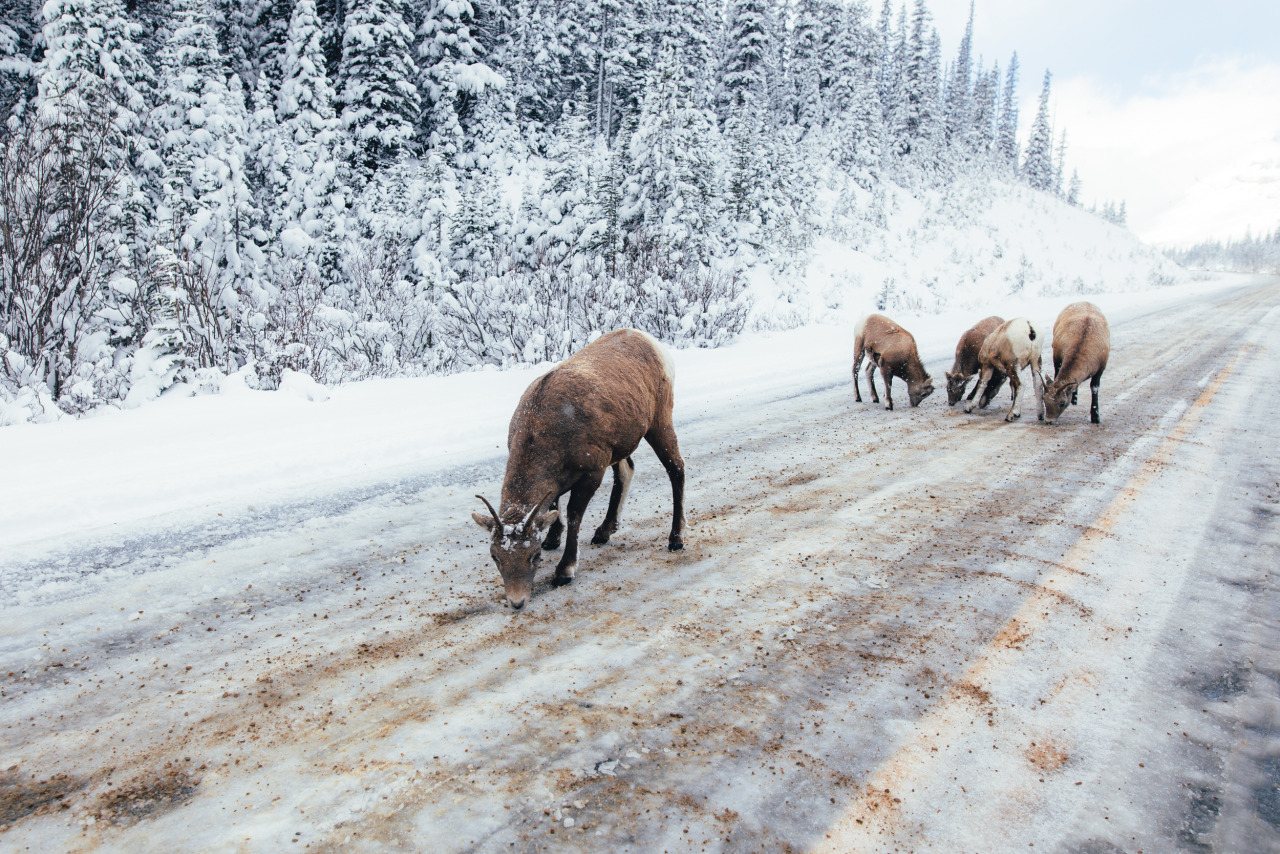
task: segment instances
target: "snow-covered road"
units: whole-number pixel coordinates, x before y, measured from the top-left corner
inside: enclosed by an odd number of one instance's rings
[[[1126,313],[1113,326],[1113,356],[1103,384],[1101,427],[1088,424],[1088,405],[1071,408],[1057,426],[1002,422],[1003,406],[967,416],[938,392],[913,411],[854,404],[844,369],[790,374],[788,359],[743,381],[754,393],[700,410],[678,381],[677,425],[689,473],[687,549],[668,554],[669,490],[658,463],[644,447],[622,528],[608,547],[584,546],[576,583],[557,590],[540,583],[525,612],[506,609],[482,534],[469,520],[477,490],[496,496],[503,458],[490,451],[385,479],[282,497],[238,511],[193,506],[174,521],[50,541],[55,524],[33,503],[30,537],[0,570],[0,850],[375,850],[896,851],[1280,851],[1280,524],[1280,284],[1273,282]],[[923,347],[938,386],[955,338]],[[605,511],[602,491],[583,525],[589,532]]]

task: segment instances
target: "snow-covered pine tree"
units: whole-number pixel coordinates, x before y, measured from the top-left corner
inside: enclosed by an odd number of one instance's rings
[[[1019,77],[1019,65],[1017,53],[1013,52],[1006,72],[1004,88],[1000,101],[997,123],[995,146],[997,164],[1011,173],[1016,173],[1018,167],[1020,156],[1017,134],[1019,115],[1017,100],[1017,88]]]
[[[601,259],[608,274],[612,276],[617,272],[618,256],[622,249],[625,188],[632,169],[630,161],[630,144],[636,130],[636,119],[628,117],[611,143],[602,135],[596,135],[593,147],[593,162],[596,166],[592,183],[589,205],[595,219],[584,218],[585,225],[581,240],[584,251]]]
[[[334,109],[334,92],[325,70],[321,24],[313,0],[296,0],[282,63],[283,77],[275,102],[279,141],[287,149],[286,184],[276,212],[274,232],[285,256],[302,260],[325,290],[338,280],[338,250],[346,231],[345,214],[347,200],[341,166],[348,146]]]
[[[903,122],[899,132],[901,136],[896,141],[900,154],[916,153],[918,159],[931,156],[941,117],[939,111],[938,67],[933,52],[936,43],[929,32],[930,15],[924,0],[916,0],[909,35],[906,41],[902,77],[903,97]]]
[[[282,74],[281,65],[292,12],[292,0],[215,0],[214,6],[219,18],[219,44],[231,72],[239,76],[248,93],[256,92],[259,74],[268,74],[272,80],[279,81]]]
[[[891,0],[884,0],[876,32],[877,52],[876,91],[882,114],[882,122],[888,136],[897,141],[897,129],[902,123],[901,111],[901,52],[898,47],[901,42],[902,28],[895,35]],[[905,15],[905,5],[901,14]]]
[[[121,0],[52,0],[43,6],[44,24],[42,34],[45,51],[38,69],[36,107],[46,119],[73,129],[84,125],[96,113],[105,113],[118,133],[111,134],[104,152],[107,170],[115,174],[114,203],[104,208],[94,226],[100,240],[107,278],[118,282],[117,292],[137,288],[152,241],[155,205],[158,201],[160,161],[155,154],[154,138],[145,119],[154,95],[155,73],[136,40],[140,28],[129,20]],[[149,317],[130,317],[116,326],[124,352],[136,345],[149,324]]]
[[[1077,170],[1073,169],[1067,193],[1066,202],[1073,206],[1080,206],[1080,194],[1082,187],[1082,183]]]
[[[974,5],[971,0],[969,16],[956,59],[947,82],[945,104],[945,140],[950,147],[966,150],[971,148],[969,136],[972,126],[973,99],[972,82],[972,44]]]
[[[159,164],[149,155],[143,131],[155,84],[155,73],[136,40],[140,27],[129,21],[121,0],[50,0],[43,8],[44,24],[42,33],[45,50],[38,72],[37,97],[43,110],[50,111],[68,121],[74,121],[76,114],[87,109],[90,101],[101,101],[110,112],[125,138],[134,143],[133,149],[116,151],[117,164],[129,163],[130,171],[155,170]]]
[[[767,64],[770,16],[767,0],[730,0],[728,11],[728,24],[726,44],[718,83],[716,99],[717,109],[722,121],[750,98],[758,104],[767,103],[769,95]]]
[[[35,37],[39,29],[31,0],[0,0],[0,121],[4,121],[18,102],[32,95],[34,64],[31,57],[35,46]]]
[[[511,219],[510,210],[502,197],[497,177],[486,168],[475,168],[468,173],[463,184],[457,215],[450,227],[452,266],[458,277],[465,282],[480,283],[497,274],[509,260]]]
[[[486,64],[476,30],[474,5],[468,0],[433,0],[420,25],[418,50],[420,69],[419,88],[423,95],[424,116],[422,121],[428,147],[441,155],[452,168],[458,168],[467,146],[466,132],[478,100],[489,87],[503,86],[503,79]]]
[[[658,240],[676,264],[705,264],[717,248],[719,235],[718,211],[721,200],[717,184],[716,137],[714,125],[703,110],[693,107],[689,81],[677,61],[673,50],[667,47],[648,87],[637,128],[630,141],[631,173],[626,187],[622,219],[648,240]],[[742,90],[739,108],[750,102],[749,88]]]
[[[490,67],[505,80],[515,100],[517,123],[535,139],[544,127],[555,121],[563,102],[555,100],[566,88],[565,80],[571,49],[567,50],[560,38],[560,25],[573,26],[574,22],[557,20],[557,15],[565,11],[549,0],[517,0],[502,5],[495,11],[501,21],[497,39],[488,57]]]
[[[822,92],[822,68],[824,60],[822,53],[825,25],[822,6],[826,5],[823,0],[800,0],[796,7],[794,26],[791,31],[791,49],[788,67],[795,100],[791,120],[807,131],[822,127],[825,121]]]
[[[453,212],[459,205],[460,194],[456,175],[440,155],[431,152],[423,158],[419,179],[423,187],[415,194],[422,200],[411,233],[418,235],[410,252],[410,263],[413,274],[425,287],[440,290],[457,277],[453,273],[451,261],[450,232]]]
[[[248,113],[239,79],[232,77],[228,86],[227,68],[216,42],[208,0],[171,0],[172,17],[167,28],[168,38],[158,57],[161,82],[159,101],[150,118],[158,133],[159,153],[164,163],[162,201],[157,213],[165,234],[155,240],[158,298],[177,310],[175,333],[182,344],[185,362],[190,368],[215,367],[230,373],[243,361],[241,345],[233,337],[238,325],[257,311],[263,256],[257,241],[262,214],[254,205],[247,174]],[[171,335],[166,332],[163,343],[169,347]]]
[[[574,102],[565,106],[549,143],[547,153],[548,167],[537,220],[532,225],[530,237],[535,254],[543,263],[567,267],[578,250],[581,236],[587,224],[583,217],[590,195],[592,180],[592,148],[590,128],[586,117]]]
[[[719,25],[715,5],[697,0],[655,0],[650,27],[654,56],[659,54],[664,44],[671,45],[689,80],[694,105],[701,108],[708,105],[712,90],[714,65],[711,50],[713,30]]]
[[[344,23],[339,81],[342,122],[355,147],[355,167],[365,182],[378,169],[392,164],[413,138],[422,107],[420,95],[414,81],[417,65],[413,55],[414,32],[405,22],[406,7],[403,0],[345,0],[347,7]]]
[[[1054,154],[1052,190],[1056,195],[1062,195],[1067,191],[1064,185],[1065,171],[1065,159],[1067,143],[1066,129],[1064,127]]]
[[[181,263],[174,251],[176,237],[171,223],[162,223],[155,231],[156,242],[150,254],[150,292],[147,296],[150,317],[147,330],[142,337],[140,345],[130,360],[129,391],[124,401],[125,407],[135,407],[155,398],[189,374],[188,344],[183,327],[183,317],[189,313],[189,299],[183,286],[185,282]]]
[[[652,68],[652,39],[646,31],[646,8],[640,4],[615,0],[583,0],[581,7],[582,23],[587,42],[579,48],[586,56],[586,74],[595,131],[611,139],[625,120],[636,117],[647,74]]]
[[[941,39],[936,29],[932,27],[928,43],[927,61],[925,65],[925,92],[931,96],[932,103],[929,107],[929,113],[933,118],[927,138],[927,146],[921,146],[923,156],[917,160],[923,165],[930,166],[937,172],[950,168],[951,164],[946,157],[943,138],[943,125],[945,117]]]
[[[1031,187],[1044,191],[1054,191],[1053,141],[1049,113],[1051,71],[1046,71],[1036,115],[1032,125],[1020,173]]]
[[[870,188],[878,172],[882,154],[883,134],[881,108],[875,97],[877,64],[875,37],[866,20],[864,7],[856,4],[844,8],[840,18],[833,28],[834,42],[829,51],[828,63],[832,71],[832,81],[827,97],[831,118],[829,131],[836,160],[863,188]]]
[[[1000,78],[998,66],[986,72],[980,64],[975,79],[971,129],[969,133],[970,146],[980,164],[990,163],[993,156],[996,134],[997,101]]]

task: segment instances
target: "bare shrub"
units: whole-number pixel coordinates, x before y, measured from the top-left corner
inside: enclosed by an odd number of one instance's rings
[[[43,383],[58,400],[82,362],[82,346],[100,324],[94,314],[105,284],[107,254],[100,228],[104,212],[111,201],[123,166],[110,156],[120,141],[108,108],[98,101],[76,110],[42,110],[0,138],[0,326],[6,351],[0,359],[0,376],[13,388]]]
[[[331,344],[350,378],[432,372],[442,357],[436,344],[434,296],[428,283],[411,281],[400,274],[408,265],[408,249],[403,243],[388,239],[348,242],[344,252],[344,265],[350,288],[348,316],[335,316],[341,327]]]

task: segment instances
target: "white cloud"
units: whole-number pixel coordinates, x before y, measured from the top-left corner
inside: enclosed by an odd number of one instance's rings
[[[1092,78],[1078,77],[1054,82],[1053,101],[1057,126],[1068,129],[1067,169],[1078,168],[1084,185],[1083,201],[1126,200],[1130,227],[1145,241],[1162,244],[1186,244],[1205,239],[1240,237],[1250,228],[1255,235],[1280,227],[1280,63],[1215,62],[1198,64],[1192,71],[1148,81],[1143,93],[1126,96]],[[1030,121],[1034,102],[1023,107],[1023,121]]]

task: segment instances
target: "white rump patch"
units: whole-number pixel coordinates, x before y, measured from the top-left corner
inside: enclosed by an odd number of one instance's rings
[[[633,329],[632,332],[645,338],[651,345],[662,361],[664,370],[664,374],[669,383],[674,385],[675,373],[675,369],[674,362],[667,348],[649,334],[641,330],[637,330]]]

